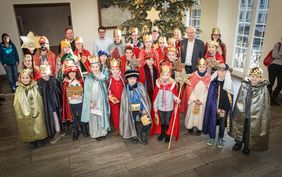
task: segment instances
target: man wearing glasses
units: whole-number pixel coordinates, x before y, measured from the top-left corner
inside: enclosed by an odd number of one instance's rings
[[[106,34],[106,28],[104,26],[100,26],[98,29],[98,34],[99,38],[94,41],[94,45],[93,54],[97,56],[98,56],[98,51],[103,50],[103,51],[107,51],[109,53],[108,49],[110,44],[114,42],[113,41],[112,39],[105,36]]]

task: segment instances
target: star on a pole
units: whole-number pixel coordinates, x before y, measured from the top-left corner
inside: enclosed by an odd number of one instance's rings
[[[23,43],[21,47],[22,48],[33,49],[40,48],[39,42],[40,36],[34,36],[34,33],[30,31],[27,35],[28,36],[20,36],[21,40],[22,38]]]
[[[147,13],[147,17],[145,18],[151,20],[151,22],[155,22],[153,21],[158,20],[160,19],[159,16],[160,11],[157,11],[154,6],[150,11],[146,11]]]

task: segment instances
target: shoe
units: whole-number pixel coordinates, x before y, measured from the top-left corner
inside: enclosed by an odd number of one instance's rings
[[[120,130],[114,130],[113,134],[114,136],[118,136],[120,132],[118,131]]]
[[[136,144],[138,143],[138,138],[137,137],[133,137],[132,140],[133,143]]]
[[[236,142],[233,147],[232,150],[235,151],[239,151],[241,149],[242,145],[242,143],[240,142]]]
[[[222,138],[218,138],[217,147],[221,149],[224,147],[224,140]]]
[[[166,135],[165,138],[165,143],[169,143],[170,141],[170,135]]]
[[[195,135],[198,136],[199,136],[203,133],[199,130],[198,129]]]
[[[194,131],[192,130],[194,129],[188,129],[188,133],[191,135],[195,135]]]
[[[277,100],[273,99],[271,99],[271,106],[280,106],[279,102]]]
[[[101,141],[102,139],[102,137],[98,137],[97,139],[96,137],[96,141]]]
[[[247,155],[249,155],[250,151],[248,148],[244,147],[242,151],[242,154]]]
[[[147,145],[148,144],[147,137],[147,136],[146,132],[142,132],[141,135],[141,142],[143,145]]]
[[[55,144],[59,139],[60,141],[60,133],[57,132],[53,138],[50,143],[53,144]]]
[[[73,128],[72,131],[72,139],[75,140],[73,141],[78,140],[79,134],[78,130],[76,129],[78,128]]]
[[[214,140],[215,139],[209,138],[207,142],[207,145],[212,146],[214,144]]]
[[[162,125],[161,128],[161,133],[158,137],[158,139],[157,137],[158,141],[162,141],[165,137],[166,133],[165,132],[165,125]]]

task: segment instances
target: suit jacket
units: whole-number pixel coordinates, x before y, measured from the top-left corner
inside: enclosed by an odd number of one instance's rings
[[[193,51],[192,56],[192,70],[195,71],[197,70],[197,61],[199,58],[203,58],[205,54],[205,47],[204,42],[198,39],[195,39]],[[180,48],[180,53],[181,63],[185,63],[186,56],[187,52],[188,38],[184,39],[180,42],[181,47]]]

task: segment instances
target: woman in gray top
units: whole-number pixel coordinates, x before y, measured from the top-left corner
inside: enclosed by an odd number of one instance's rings
[[[277,99],[278,96],[281,91],[282,87],[282,51],[281,42],[277,42],[274,47],[272,53],[273,61],[269,67],[268,66],[269,80],[270,84],[268,85],[268,89],[271,96],[271,105],[273,105],[280,106],[280,105]],[[277,77],[277,85],[275,89],[273,91],[272,88],[273,86],[275,82],[275,81]],[[281,40],[282,42],[282,37]]]

